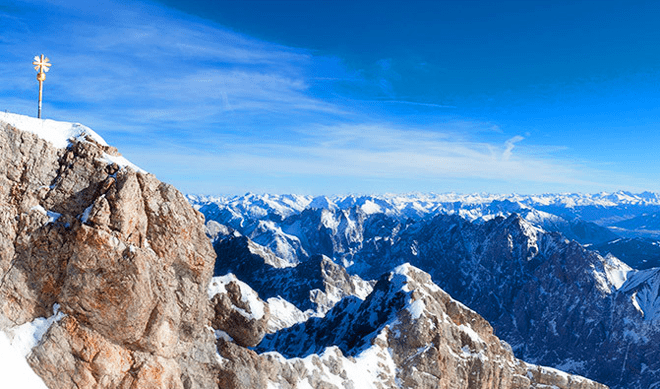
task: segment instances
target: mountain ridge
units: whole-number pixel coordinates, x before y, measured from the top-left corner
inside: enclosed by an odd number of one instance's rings
[[[499,335],[512,344],[517,356],[541,364],[567,368],[572,372],[592,377],[618,387],[624,382],[642,388],[657,382],[659,367],[652,361],[657,352],[648,349],[659,334],[658,326],[645,320],[641,312],[653,312],[655,283],[651,281],[639,289],[637,301],[633,289],[625,287],[627,276],[634,278],[635,271],[610,255],[603,256],[555,231],[547,231],[536,223],[537,219],[524,217],[515,213],[468,220],[458,212],[435,214],[426,218],[402,220],[382,212],[365,213],[359,206],[346,210],[334,206],[326,209],[307,209],[283,218],[266,217],[273,223],[268,233],[277,233],[278,229],[296,238],[306,253],[321,251],[349,272],[367,280],[376,278],[396,266],[408,262],[431,274],[434,281],[455,298],[474,309],[491,322]],[[493,207],[480,208],[500,211],[504,209],[530,209],[510,202],[499,202]],[[311,234],[314,242],[328,242],[323,245],[306,245],[309,239],[297,233]],[[628,350],[646,350],[643,357],[630,357]],[[306,228],[287,229],[290,219]],[[637,341],[624,350],[616,342],[628,342],[633,339]],[[339,244],[348,236],[356,238],[349,244]],[[348,215],[353,218],[352,223],[339,223]],[[348,234],[339,225],[350,226],[354,230]],[[252,221],[245,217],[243,225],[249,226]],[[308,257],[300,257],[297,261],[304,264]],[[544,215],[531,211],[527,215]],[[596,350],[608,349],[604,355]],[[233,233],[240,235],[240,228]]]

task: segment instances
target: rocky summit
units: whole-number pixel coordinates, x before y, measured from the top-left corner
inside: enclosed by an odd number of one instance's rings
[[[215,338],[207,326],[211,315],[206,291],[213,271],[214,255],[203,226],[203,217],[189,206],[185,198],[173,187],[159,181],[152,175],[112,162],[120,157],[116,149],[103,144],[91,131],[84,130],[64,147],[58,147],[36,135],[3,122],[0,126],[0,240],[0,328],[9,329],[51,315],[56,304],[64,317],[52,324],[28,356],[28,362],[49,388],[205,388],[217,386]]]
[[[514,357],[510,347],[495,336],[490,323],[436,286],[428,274],[407,264],[387,272],[374,283],[349,275],[341,266],[320,255],[297,270],[294,263],[277,261],[265,251],[260,252],[265,261],[250,255],[241,257],[259,265],[259,274],[277,274],[267,268],[290,269],[292,279],[281,282],[281,289],[260,285],[260,289],[274,293],[265,301],[247,284],[232,274],[212,278],[216,257],[203,218],[176,189],[131,164],[89,128],[76,124],[39,120],[18,115],[0,113],[0,346],[2,353],[17,352],[29,365],[34,373],[22,374],[0,365],[3,388],[23,387],[28,374],[37,376],[37,388],[232,388],[528,388],[599,389],[605,386],[577,376],[523,362]],[[291,297],[299,295],[306,285],[314,288],[308,312],[303,312],[274,292],[298,285]],[[253,253],[257,246],[238,238],[225,249]],[[224,267],[250,271],[235,258]],[[336,241],[333,246],[350,245],[349,241]]]

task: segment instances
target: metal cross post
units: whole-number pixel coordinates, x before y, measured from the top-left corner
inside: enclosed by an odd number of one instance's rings
[[[38,112],[38,118],[41,118],[42,98],[43,82],[46,78],[46,72],[48,72],[51,65],[48,58],[41,54],[41,56],[35,56],[32,64],[35,65],[35,70],[38,71],[37,75],[37,79],[39,82],[39,89]]]

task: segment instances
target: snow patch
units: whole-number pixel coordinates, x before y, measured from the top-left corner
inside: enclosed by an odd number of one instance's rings
[[[0,331],[0,375],[2,378],[3,386],[30,389],[48,389],[41,379],[32,369],[27,362],[26,357],[36,345],[38,345],[43,336],[54,322],[58,321],[64,316],[59,310],[59,304],[54,304],[54,314],[48,318],[38,318],[28,323],[8,329],[4,331]]]
[[[480,337],[478,333],[476,333],[473,329],[468,326],[464,325],[466,324],[462,324],[457,327],[461,330],[461,331],[468,335],[474,343],[486,344],[485,343],[485,341]]]
[[[367,200],[361,207],[362,211],[366,214],[370,215],[371,214],[382,213],[382,208],[377,204],[371,200]]]
[[[83,223],[87,223],[88,219],[89,221],[90,214],[94,204],[92,204],[85,209],[81,217],[81,222]],[[101,195],[104,196],[106,195]]]
[[[424,303],[421,299],[413,301],[410,305],[409,304],[406,308],[410,314],[412,319],[416,320],[420,318],[424,312],[425,308],[425,304]]]
[[[628,277],[628,273],[632,272],[632,268],[622,262],[612,255],[608,254],[605,258],[605,262],[604,267],[607,279],[617,290],[621,288],[626,281]]]
[[[311,316],[311,311],[303,312],[294,305],[279,296],[277,297],[272,297],[267,300],[270,312],[270,318],[267,324],[267,332],[273,333],[285,328],[288,328],[298,323],[306,321]]]
[[[228,334],[224,331],[220,330],[215,330],[214,333],[216,339],[222,339],[229,342],[234,342],[233,338]]]
[[[51,119],[40,119],[32,117],[10,113],[4,113],[0,112],[0,121],[8,124],[20,130],[32,133],[49,142],[58,148],[67,148],[71,139],[79,140],[83,140],[88,136],[101,145],[107,146],[105,140],[88,127],[78,123],[74,123],[50,120]]]
[[[36,205],[38,206],[34,206],[30,209],[32,210],[43,213],[43,214],[48,216],[49,220],[48,223],[53,223],[59,219],[62,215],[58,213],[49,210],[45,210],[41,205]]]
[[[128,167],[137,172],[145,174],[148,172],[140,168],[122,156],[115,156],[105,153],[104,153],[102,158],[98,158],[98,160],[107,164],[111,165],[115,162],[122,170]]]

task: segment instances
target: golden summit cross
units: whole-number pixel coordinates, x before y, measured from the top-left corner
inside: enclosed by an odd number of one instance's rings
[[[46,78],[46,72],[48,72],[51,65],[48,58],[41,54],[41,56],[35,56],[32,64],[35,65],[35,70],[37,70],[37,79],[39,82],[39,89],[38,112],[38,118],[41,118],[42,99],[43,83]]]

